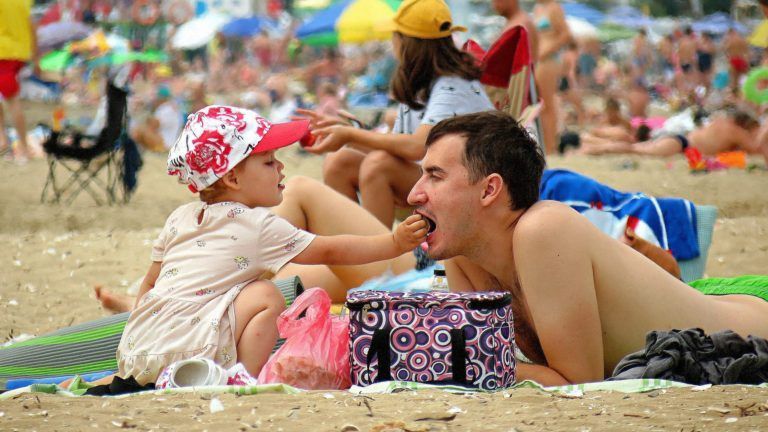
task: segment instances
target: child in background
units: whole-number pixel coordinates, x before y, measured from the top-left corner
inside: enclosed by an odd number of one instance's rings
[[[319,86],[318,97],[317,112],[327,116],[337,116],[342,103],[339,96],[337,86],[329,82],[324,82]]]
[[[152,263],[140,289],[136,305],[127,323],[117,353],[120,377],[134,376],[140,384],[152,383],[165,367],[176,361],[193,358],[209,358],[227,369],[240,361],[253,376],[258,375],[277,339],[276,319],[284,308],[284,299],[268,277],[289,262],[300,264],[360,264],[389,259],[411,251],[426,236],[426,223],[416,214],[398,226],[395,233],[376,236],[317,236],[297,228],[267,209],[282,202],[282,163],[275,158],[275,151],[299,140],[308,130],[308,121],[272,124],[251,111],[233,107],[209,106],[191,115],[168,157],[168,171],[200,196],[200,201],[183,205],[171,213],[152,250]]]

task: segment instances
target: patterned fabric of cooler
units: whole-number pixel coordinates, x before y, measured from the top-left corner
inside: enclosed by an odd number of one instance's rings
[[[121,313],[58,330],[26,341],[16,343],[0,349],[0,390],[4,390],[9,380],[50,378],[117,370],[117,366],[115,354],[129,313]],[[299,278],[295,277],[274,282],[286,299],[286,304],[290,305],[293,301],[304,289]],[[284,343],[282,339],[277,342],[275,350]]]
[[[717,218],[717,207],[709,205],[695,205],[697,236],[699,245],[700,255],[694,259],[682,260],[678,262],[680,268],[682,281],[688,282],[702,278],[704,275],[710,246],[712,242],[714,226]]]
[[[452,384],[488,390],[512,386],[515,382],[514,337],[509,293],[450,293],[442,292],[420,293],[403,293],[380,291],[360,291],[349,294],[347,301],[350,317],[350,355],[352,384],[362,386],[389,380]]]

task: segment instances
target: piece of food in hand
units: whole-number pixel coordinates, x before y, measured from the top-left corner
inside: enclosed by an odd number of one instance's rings
[[[300,139],[299,144],[303,147],[309,147],[313,146],[317,139],[317,137],[309,131]]]

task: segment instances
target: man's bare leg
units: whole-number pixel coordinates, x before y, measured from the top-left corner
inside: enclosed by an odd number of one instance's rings
[[[5,125],[5,119],[4,110],[2,102],[0,102],[0,153],[6,151],[10,151],[10,144],[8,138],[6,134]]]
[[[609,154],[624,154],[633,152],[633,148],[631,143],[601,138],[585,133],[580,136],[581,144],[579,150],[580,154],[594,155]]]
[[[364,209],[324,184],[305,177],[292,177],[285,187],[283,203],[271,209],[275,214],[284,218],[298,227],[319,235],[338,235],[342,234],[371,235],[390,233],[392,231]],[[310,286],[315,286],[315,280],[319,279],[320,283],[335,282],[328,286],[317,285],[327,289],[334,300],[340,300],[345,297],[347,289],[358,286],[367,280],[381,275],[388,271],[398,274],[414,268],[416,258],[411,254],[405,254],[395,259],[357,266],[327,266],[339,281],[329,278],[329,274],[315,268],[324,266],[308,266],[290,265],[283,269],[277,276],[299,275]]]
[[[658,156],[665,157],[682,153],[682,145],[678,138],[674,137],[664,137],[655,140],[638,143],[632,145],[632,151],[637,154],[649,156]]]
[[[18,136],[19,142],[18,150],[14,152],[14,157],[19,161],[24,161],[31,156],[27,142],[27,133],[23,108],[21,104],[20,98],[17,96],[7,100],[10,113]]]

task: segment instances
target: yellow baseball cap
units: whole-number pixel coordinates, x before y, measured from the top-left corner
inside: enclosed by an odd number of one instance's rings
[[[398,9],[392,21],[388,22],[383,30],[390,31],[396,31],[407,36],[423,39],[437,39],[447,37],[456,31],[467,31],[466,27],[453,25],[450,9],[444,0],[405,0]]]

